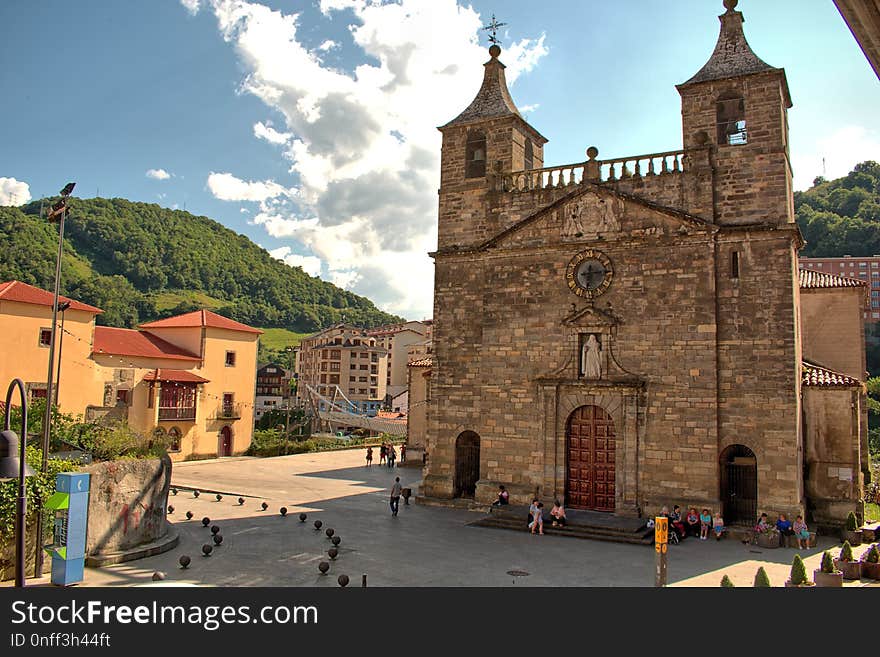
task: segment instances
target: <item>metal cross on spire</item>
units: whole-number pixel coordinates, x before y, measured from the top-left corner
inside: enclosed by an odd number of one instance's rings
[[[498,28],[509,25],[506,23],[499,23],[493,12],[491,22],[486,26],[481,29],[490,33],[488,38],[489,42],[496,45],[500,44],[500,42],[497,38],[497,32]]]

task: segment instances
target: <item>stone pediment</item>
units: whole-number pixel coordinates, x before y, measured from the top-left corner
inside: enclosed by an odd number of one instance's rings
[[[574,191],[542,208],[538,209],[482,244],[476,249],[531,247],[538,245],[590,243],[628,239],[672,237],[711,230],[715,227],[698,217],[594,184],[584,184]]]
[[[575,303],[571,303],[571,309],[562,320],[562,324],[569,327],[595,328],[600,327],[611,327],[616,326],[619,322],[613,311],[609,305],[605,310],[595,307],[591,301],[585,307],[578,309]]]

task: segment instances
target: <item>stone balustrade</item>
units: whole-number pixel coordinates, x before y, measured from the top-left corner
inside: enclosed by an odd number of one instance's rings
[[[587,150],[588,160],[580,163],[515,172],[500,175],[498,179],[498,190],[504,192],[524,192],[576,186],[584,182],[603,182],[650,176],[680,174],[684,171],[685,154],[684,150],[672,151],[605,160],[597,160],[598,151],[594,146]]]

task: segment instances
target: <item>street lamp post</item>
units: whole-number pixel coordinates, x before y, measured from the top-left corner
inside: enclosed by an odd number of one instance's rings
[[[55,403],[56,407],[60,405],[59,401],[60,391],[60,378],[62,362],[63,340],[64,334],[65,316],[66,310],[70,308],[71,302],[69,301],[65,301],[59,305],[59,309],[61,312],[61,324],[58,355],[58,363],[56,376],[55,395]]]
[[[54,285],[53,308],[47,381],[46,404],[43,421],[41,472],[46,474],[48,465],[48,458],[53,391],[54,360],[57,328],[57,316],[59,308],[59,293],[63,247],[64,225],[68,210],[68,200],[76,184],[69,183],[60,191],[61,199],[50,207],[47,217],[49,221],[59,220],[59,238]],[[42,549],[43,535],[43,514],[41,505],[38,510],[37,537],[37,548],[35,558],[35,577],[41,577],[43,568],[43,553]]]
[[[26,463],[27,419],[27,404],[24,383],[16,377],[10,384],[6,393],[4,429],[0,435],[0,481],[18,477],[18,491],[15,528],[16,544],[16,566],[15,587],[25,587],[26,510],[27,506],[25,478],[33,473]],[[22,406],[21,429],[21,441],[11,429],[11,401],[15,387],[18,387]],[[15,451],[19,451],[19,456],[15,456]]]
[[[287,395],[285,433],[285,456],[288,452],[289,436],[290,403],[291,403],[289,386],[288,385]],[[288,345],[285,349],[287,354],[288,370],[292,370],[291,360],[293,352],[293,348]]]

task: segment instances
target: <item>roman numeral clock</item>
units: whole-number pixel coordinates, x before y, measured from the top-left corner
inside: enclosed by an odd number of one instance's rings
[[[591,300],[604,293],[611,284],[614,274],[611,262],[607,256],[598,250],[588,249],[576,255],[569,263],[566,270],[566,281],[570,290],[578,296]]]

